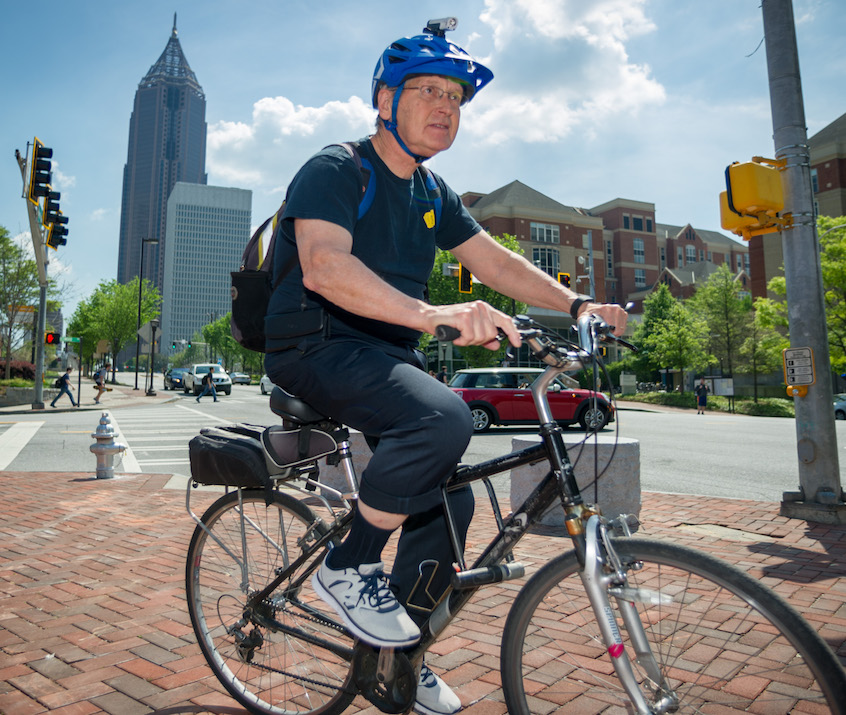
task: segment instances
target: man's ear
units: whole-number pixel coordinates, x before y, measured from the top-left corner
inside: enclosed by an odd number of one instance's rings
[[[387,87],[388,86],[382,86],[377,93],[377,104],[379,117],[384,120],[390,120],[392,113],[392,106],[395,94],[395,90]]]

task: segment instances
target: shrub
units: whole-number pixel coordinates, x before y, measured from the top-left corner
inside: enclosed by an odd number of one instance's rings
[[[18,378],[28,380],[34,380],[35,376],[35,368],[34,364],[26,361],[18,360],[12,360],[10,370],[10,378]],[[0,379],[5,379],[6,360],[0,363]]]

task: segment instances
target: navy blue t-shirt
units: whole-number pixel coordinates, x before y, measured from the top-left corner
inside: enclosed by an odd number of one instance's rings
[[[469,214],[456,193],[434,174],[442,196],[441,218],[436,231],[435,224],[434,192],[427,190],[423,173],[419,170],[408,180],[395,176],[381,160],[368,140],[363,140],[358,146],[361,157],[369,161],[373,168],[369,183],[375,185],[372,204],[364,216],[357,220],[363,187],[361,173],[347,150],[340,146],[327,147],[309,160],[296,175],[289,187],[274,259],[274,282],[287,263],[296,257],[293,218],[320,219],[339,225],[353,235],[352,254],[386,282],[403,293],[417,299],[423,299],[426,283],[433,267],[436,247],[446,250],[454,249],[480,231],[481,227]],[[392,343],[416,345],[421,333],[409,328],[364,318],[348,313],[317,294],[304,290],[298,260],[271,297],[268,314],[289,313],[320,305],[331,315],[331,334],[378,338]]]

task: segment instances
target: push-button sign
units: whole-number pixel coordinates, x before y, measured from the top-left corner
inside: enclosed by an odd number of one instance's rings
[[[815,383],[815,376],[813,360],[813,353],[811,347],[803,347],[801,348],[788,348],[783,351],[783,357],[785,381],[788,386],[805,385],[811,385]]]

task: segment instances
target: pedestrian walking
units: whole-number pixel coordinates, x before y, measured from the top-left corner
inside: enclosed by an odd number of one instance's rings
[[[105,384],[111,365],[108,363],[94,374],[95,388],[97,390],[97,394],[94,400],[94,404],[100,404],[100,399],[103,393],[108,389]]]
[[[73,367],[68,367],[65,372],[57,381],[57,385],[60,389],[59,394],[55,397],[51,403],[51,407],[56,408],[56,402],[63,394],[67,394],[72,404],[72,406],[77,407],[78,403],[74,401],[72,393],[73,389],[70,382],[70,377]]]
[[[210,393],[214,398],[214,402],[218,401],[213,379],[213,368],[210,368],[207,374],[203,378],[202,382],[204,389],[196,399],[199,404],[200,398]]]
[[[697,400],[697,414],[705,414],[705,410],[707,405],[707,395],[710,390],[705,382],[705,378],[702,377],[699,384],[694,389]]]

